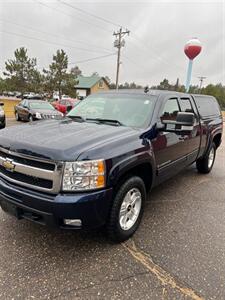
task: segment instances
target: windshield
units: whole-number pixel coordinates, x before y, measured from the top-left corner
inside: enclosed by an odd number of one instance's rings
[[[50,110],[54,110],[54,108],[51,104],[47,102],[43,102],[37,101],[38,102],[33,102],[29,103],[30,108],[35,109],[43,109]]]
[[[98,95],[90,96],[84,100],[81,101],[75,108],[71,110],[67,116],[71,117],[76,116],[81,116],[84,120],[89,119],[117,120],[119,124],[120,123],[126,126],[141,128],[147,127],[151,119],[152,114],[153,110],[153,106],[157,96],[149,95],[135,95],[131,94],[123,95],[120,94],[116,95],[111,95]]]

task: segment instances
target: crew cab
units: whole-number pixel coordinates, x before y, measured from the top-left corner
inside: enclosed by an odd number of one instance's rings
[[[214,97],[205,95],[194,95],[169,91],[161,91],[151,90],[145,93],[141,91],[124,90],[94,94],[80,102],[63,120],[49,120],[8,128],[0,132],[0,204],[2,209],[20,219],[28,219],[39,224],[59,227],[65,229],[88,229],[105,226],[110,239],[120,242],[129,238],[137,229],[141,221],[144,210],[144,204],[151,189],[195,162],[199,172],[206,174],[212,170],[217,150],[221,143],[223,127],[222,115],[218,103]]]

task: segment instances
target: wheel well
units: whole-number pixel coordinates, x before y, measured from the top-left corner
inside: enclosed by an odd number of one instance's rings
[[[215,143],[217,149],[219,147],[221,142],[222,134],[221,133],[216,135],[215,136],[213,139],[214,144]]]
[[[143,181],[145,185],[147,194],[150,190],[152,185],[152,179],[153,181],[152,174],[152,166],[148,163],[144,163],[134,167],[126,172],[120,177],[118,182],[117,183],[118,188],[122,183],[132,176],[136,176],[140,177]]]

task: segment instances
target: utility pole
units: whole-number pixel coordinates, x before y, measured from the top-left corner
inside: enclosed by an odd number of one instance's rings
[[[123,31],[121,26],[118,32],[114,32],[113,34],[116,38],[116,40],[114,42],[114,47],[118,48],[117,59],[117,63],[116,80],[116,89],[118,89],[119,77],[119,71],[121,62],[120,60],[121,52],[121,48],[125,46],[125,40],[121,38],[127,34],[129,35],[130,31],[127,30]]]
[[[202,86],[204,78],[205,79],[207,78],[204,76],[200,76],[198,77],[200,82],[199,89],[201,94],[201,92]]]

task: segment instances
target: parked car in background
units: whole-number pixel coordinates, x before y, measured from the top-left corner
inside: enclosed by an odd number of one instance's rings
[[[36,94],[32,92],[28,92],[30,93],[24,93],[22,96],[23,99],[27,99],[31,98]]]
[[[5,128],[6,123],[5,114],[3,108],[4,104],[2,103],[0,103],[0,129]]]
[[[51,104],[46,101],[40,100],[29,100],[25,99],[15,106],[15,117],[17,121],[23,120],[25,121],[29,121],[45,119],[61,119],[63,116],[63,114],[56,110]]]
[[[59,100],[60,96],[59,98],[59,92],[53,92],[53,98],[55,101]]]
[[[20,92],[16,92],[15,97],[18,98],[22,98],[22,93]]]
[[[65,95],[62,95],[61,99],[67,100],[65,99],[70,99],[70,97],[69,96],[64,94]]]
[[[80,101],[76,99],[68,98],[64,98],[66,99],[62,99],[57,101],[53,104],[56,109],[64,114],[65,114],[75,107]]]
[[[43,100],[43,96],[39,94],[31,93],[27,94],[24,94],[22,98],[25,99],[32,99],[39,100]]]
[[[15,96],[15,92],[8,92],[8,96],[10,97],[14,97]]]

